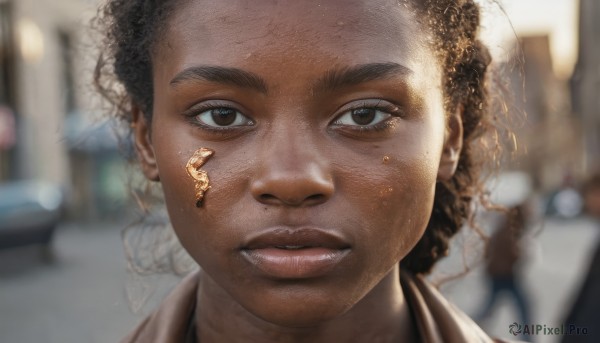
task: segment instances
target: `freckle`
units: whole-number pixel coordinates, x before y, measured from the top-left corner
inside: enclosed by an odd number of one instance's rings
[[[379,193],[380,196],[384,198],[388,197],[393,191],[393,188],[391,187],[386,187],[388,188],[381,189]]]
[[[383,162],[384,164],[388,164],[390,160],[390,157],[388,156],[384,156],[383,158]]]

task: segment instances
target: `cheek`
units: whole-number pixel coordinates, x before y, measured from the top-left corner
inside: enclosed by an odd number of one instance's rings
[[[391,237],[390,241],[397,246],[397,254],[402,258],[410,251],[422,236],[430,217],[433,204],[436,176],[429,159],[415,159],[390,165],[390,169],[394,170],[393,174],[396,174],[395,184],[389,187],[387,191],[383,191],[383,204],[388,204],[384,208],[387,220],[385,227],[389,228]]]
[[[169,124],[169,129],[153,130],[156,134],[152,138],[160,179],[161,186],[163,191],[167,208],[172,225],[183,246],[190,252],[198,249],[191,249],[203,241],[201,213],[205,212],[204,208],[213,194],[215,176],[213,170],[216,158],[214,154],[199,168],[208,173],[209,183],[210,188],[205,192],[202,208],[196,207],[196,180],[187,173],[186,165],[197,149],[208,146],[200,146],[192,134],[187,134],[190,128],[182,127],[177,127],[179,124],[162,120],[162,116],[156,116],[154,121],[155,127],[164,127]]]
[[[401,258],[405,256],[421,238],[428,224],[432,211],[443,140],[438,138],[443,136],[443,126],[439,125],[439,133],[428,137],[424,135],[422,139],[416,141],[421,143],[412,154],[401,150],[395,154],[396,162],[392,156],[392,162],[389,166],[389,174],[395,176],[396,187],[389,196],[390,226],[399,236]]]
[[[176,233],[187,250],[188,242],[194,242],[199,240],[198,231],[190,223],[196,222],[194,218],[199,210],[196,206],[196,201],[195,180],[186,172],[186,164],[195,151],[194,147],[182,149],[185,144],[177,144],[177,137],[170,138],[172,139],[155,140],[155,146],[160,148],[155,150],[161,183],[169,216]],[[212,188],[204,194],[205,200],[212,194]],[[212,182],[213,176],[208,172],[209,184],[212,187]],[[202,170],[207,170],[203,166]],[[172,152],[176,152],[174,156]]]
[[[431,215],[433,203],[441,145],[440,141],[440,148],[435,148],[432,152],[430,145],[413,145],[413,149],[385,147],[385,153],[375,153],[371,163],[362,168],[352,167],[345,168],[348,172],[342,176],[348,180],[354,180],[344,185],[344,191],[349,194],[349,199],[356,199],[351,210],[360,213],[365,220],[365,228],[364,239],[368,242],[368,246],[381,255],[386,251],[392,260],[396,262],[407,254],[414,246],[422,236]]]
[[[235,222],[240,215],[246,213],[243,205],[249,203],[243,198],[250,196],[246,190],[249,161],[247,151],[238,147],[228,148],[214,142],[202,145],[192,133],[188,135],[185,128],[180,130],[171,130],[171,132],[180,132],[176,135],[167,135],[154,137],[155,152],[167,209],[174,229],[183,246],[197,262],[209,265],[218,257],[220,252],[231,249],[231,238],[223,235],[225,229],[238,226]],[[200,169],[208,173],[210,189],[205,193],[201,208],[196,207],[195,180],[186,172],[186,164],[195,151],[202,147],[209,147],[215,152]],[[236,236],[236,232],[230,234]]]

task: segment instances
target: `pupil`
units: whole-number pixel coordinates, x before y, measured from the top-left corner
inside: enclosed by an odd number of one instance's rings
[[[352,110],[351,115],[354,122],[360,125],[367,125],[371,123],[375,118],[376,112],[377,111],[373,109],[363,108],[362,109],[358,109]]]
[[[211,115],[214,122],[218,125],[222,126],[226,126],[230,125],[235,121],[236,117],[236,111],[232,109],[226,108],[217,108],[219,109],[215,109],[211,110]]]

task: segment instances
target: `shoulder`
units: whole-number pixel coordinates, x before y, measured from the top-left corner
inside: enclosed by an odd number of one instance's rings
[[[193,273],[181,281],[177,286],[161,303],[157,310],[146,318],[128,335],[120,343],[170,343],[193,342],[193,319],[196,302],[196,292],[198,287],[199,273]]]

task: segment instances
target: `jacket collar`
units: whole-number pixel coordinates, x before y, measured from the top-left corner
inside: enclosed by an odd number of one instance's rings
[[[502,342],[489,338],[470,318],[448,301],[421,275],[414,275],[402,272],[400,281],[421,341],[425,343],[454,343],[477,342],[485,343]],[[143,321],[136,329],[123,339],[120,343],[196,343],[195,312],[200,273],[196,272],[183,279],[181,283],[165,298],[157,310]]]

